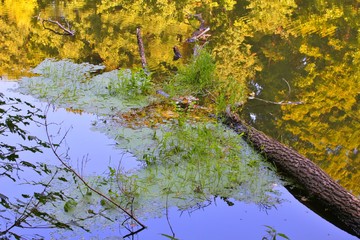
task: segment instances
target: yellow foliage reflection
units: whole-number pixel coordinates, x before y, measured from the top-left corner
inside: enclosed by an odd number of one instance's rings
[[[297,140],[293,143],[295,148],[315,161],[335,179],[356,195],[360,195],[360,170],[360,156],[358,152],[360,145],[360,134],[359,109],[360,93],[359,54],[358,50],[359,40],[349,35],[345,35],[340,31],[349,31],[360,23],[356,12],[349,6],[345,8],[335,5],[331,6],[318,6],[317,13],[310,14],[308,18],[298,19],[297,32],[292,32],[299,40],[299,51],[305,60],[302,67],[304,72],[293,79],[299,93],[297,97],[307,104],[296,106],[282,106],[283,116],[278,123],[279,127],[285,129],[293,134]],[[356,25],[349,24],[357,21]]]

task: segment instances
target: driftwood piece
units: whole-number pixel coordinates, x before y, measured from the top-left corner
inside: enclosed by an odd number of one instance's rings
[[[244,139],[250,143],[255,148],[263,154],[267,159],[275,164],[279,170],[283,172],[303,188],[310,197],[320,203],[322,207],[326,208],[327,214],[331,214],[337,220],[334,224],[351,234],[360,237],[360,200],[354,196],[337,183],[333,179],[314,163],[294,150],[271,138],[263,133],[248,125],[228,108],[224,117],[224,123],[239,133],[243,133]],[[339,226],[336,222],[340,222]]]

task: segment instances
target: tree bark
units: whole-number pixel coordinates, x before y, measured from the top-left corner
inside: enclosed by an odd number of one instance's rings
[[[245,140],[264,155],[267,159],[274,163],[278,169],[294,180],[305,190],[308,196],[320,203],[326,210],[342,224],[333,223],[351,234],[360,237],[360,200],[342,187],[320,168],[310,160],[300,154],[294,150],[290,148],[250,126],[249,126],[228,108],[223,122],[240,134],[241,132]]]

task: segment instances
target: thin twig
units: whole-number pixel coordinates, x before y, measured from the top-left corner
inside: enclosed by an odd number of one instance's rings
[[[288,93],[288,97],[289,97],[291,93],[291,89],[290,85],[286,79],[284,78],[282,78],[283,82],[284,80],[286,84],[287,84],[289,92]]]
[[[12,228],[17,227],[26,228],[23,226],[21,226],[21,223],[25,222],[26,219],[31,216],[32,212],[28,210],[33,200],[34,196],[32,196],[27,203],[24,209],[24,210],[11,226],[7,228],[7,229],[1,232],[0,231],[0,235],[2,235],[8,233]],[[57,175],[58,171],[56,171],[48,182],[45,186],[42,192],[41,191],[41,195],[45,193],[46,189],[50,186],[51,182],[54,180],[56,175]],[[32,209],[38,207],[40,203],[40,201],[37,202],[37,203],[33,205]]]
[[[281,105],[297,105],[304,104],[304,102],[300,101],[295,102],[289,101],[281,101],[277,102],[266,100],[259,98],[253,97],[249,97],[249,99],[253,99],[268,103],[272,104]]]
[[[70,130],[70,127],[69,130],[68,128],[60,141],[55,148],[55,151],[57,151],[60,146],[61,144],[62,146],[62,144],[65,140],[65,138],[68,134]]]
[[[169,215],[169,211],[168,200],[169,194],[166,194],[166,204],[165,209],[166,207],[165,211],[166,209],[166,219],[170,229],[172,233],[172,237],[175,238],[175,232],[173,230],[170,220]]]
[[[145,229],[147,227],[141,223],[141,222],[125,209],[107,196],[90,186],[88,182],[87,182],[69,165],[63,160],[57,152],[57,148],[55,148],[49,133],[49,127],[48,129],[49,124],[47,120],[47,117],[45,116],[45,129],[48,141],[51,149],[56,158],[61,162],[63,166],[75,175],[86,187],[111,203],[121,210],[138,224],[141,226],[141,229]],[[47,114],[50,105],[48,105],[45,111],[45,115],[48,115]]]

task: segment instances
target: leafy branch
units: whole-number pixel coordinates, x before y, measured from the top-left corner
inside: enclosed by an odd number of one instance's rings
[[[18,162],[19,154],[20,152],[29,151],[34,153],[38,152],[41,153],[43,148],[49,148],[48,144],[37,137],[32,135],[23,128],[33,123],[37,123],[45,117],[39,112],[42,111],[31,104],[18,98],[8,97],[1,93],[0,94],[0,136],[2,136],[0,143],[0,169],[2,169],[0,176],[6,176],[15,182],[16,180],[12,174],[14,170],[16,171],[20,171],[22,166],[31,168],[38,173],[40,173],[32,163],[25,161]],[[32,147],[25,143],[23,144],[19,143],[16,145],[9,144],[3,141],[3,138],[10,135],[20,137],[22,141],[36,142]]]
[[[29,200],[25,203],[17,199],[18,204],[8,204],[6,205],[2,204],[4,207],[13,209],[19,216],[15,218],[12,224],[5,229],[5,230],[0,232],[0,236],[3,236],[7,234],[16,238],[17,239],[22,239],[19,235],[12,231],[11,230],[16,227],[19,228],[33,228],[31,229],[40,228],[59,228],[72,229],[68,224],[61,222],[55,217],[48,213],[41,211],[40,207],[50,201],[54,201],[57,199],[63,199],[63,194],[58,192],[47,192],[47,190],[51,185],[52,181],[54,180],[58,173],[58,168],[47,183],[43,183],[44,188],[41,193],[34,193],[34,195],[30,197],[29,195],[23,194],[21,195],[25,198],[29,198]],[[32,217],[36,217],[48,222],[52,225],[40,226],[34,226],[27,220]],[[44,172],[51,172],[45,165]]]

